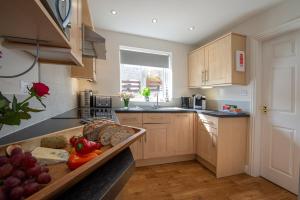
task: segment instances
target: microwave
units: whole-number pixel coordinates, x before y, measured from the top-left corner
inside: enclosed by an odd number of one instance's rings
[[[68,39],[69,40],[70,39],[70,35],[71,21],[70,22],[72,11],[72,0],[41,0],[42,3],[63,32]]]

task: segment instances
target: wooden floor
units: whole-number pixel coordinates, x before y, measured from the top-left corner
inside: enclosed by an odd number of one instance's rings
[[[137,168],[134,174],[124,188],[122,194],[120,195],[120,199],[125,200],[263,200],[267,199],[276,200],[297,200],[296,196],[262,178],[255,178],[244,174],[240,175],[217,179],[216,179],[212,173],[203,167],[196,161],[187,161],[178,163],[153,166]]]

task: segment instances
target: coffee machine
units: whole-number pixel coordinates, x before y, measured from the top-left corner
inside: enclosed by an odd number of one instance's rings
[[[193,108],[196,109],[201,110],[205,110],[206,108],[206,97],[199,94],[194,94],[193,97]]]
[[[184,108],[193,108],[193,98],[191,97],[181,97],[181,107]]]

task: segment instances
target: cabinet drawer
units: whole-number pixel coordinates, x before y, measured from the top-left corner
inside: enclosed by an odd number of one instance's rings
[[[141,124],[142,124],[142,113],[118,113],[117,116],[120,123],[124,125]]]
[[[218,118],[216,117],[209,116],[201,114],[198,114],[199,120],[203,123],[203,127],[210,126],[208,127],[212,127],[216,129],[218,128]]]
[[[160,113],[144,113],[143,116],[143,123],[146,124],[167,124],[171,122],[171,116],[170,114]]]

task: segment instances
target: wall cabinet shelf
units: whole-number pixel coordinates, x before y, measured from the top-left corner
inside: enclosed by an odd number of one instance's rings
[[[241,51],[246,52],[246,37],[238,34],[230,33],[193,51],[189,55],[188,61],[189,65],[189,88],[199,88],[209,86],[236,85],[246,85],[246,71],[236,71],[236,52]]]
[[[63,64],[72,64],[82,66],[82,55],[81,51],[82,39],[81,27],[82,21],[81,12],[81,0],[72,1],[72,11],[70,37],[69,41],[62,31],[43,5],[40,0],[21,1],[17,0],[1,1],[0,12],[0,36],[4,37],[7,42],[6,45],[9,48],[13,48],[26,51],[32,55],[35,55],[36,43],[37,39],[41,47],[40,50],[40,62],[45,62]]]

